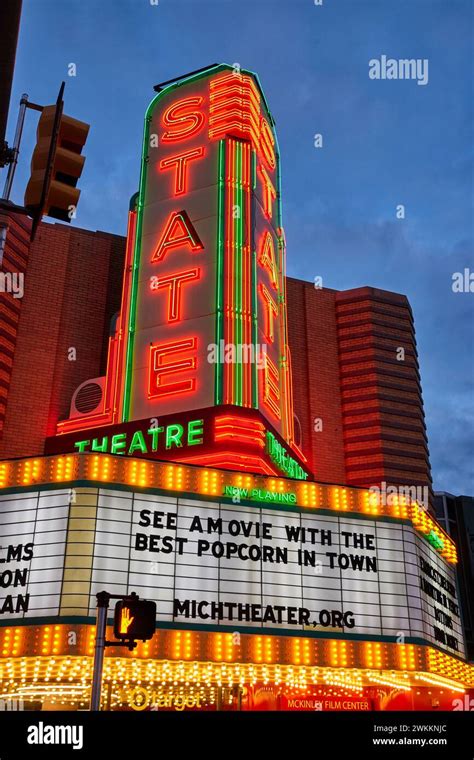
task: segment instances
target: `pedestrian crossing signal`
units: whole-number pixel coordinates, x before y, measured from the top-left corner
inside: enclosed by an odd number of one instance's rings
[[[131,601],[119,600],[115,606],[114,623],[114,634],[117,639],[130,641],[137,640],[145,641],[150,639],[154,636],[156,621],[156,603],[151,601],[143,600],[129,600]]]

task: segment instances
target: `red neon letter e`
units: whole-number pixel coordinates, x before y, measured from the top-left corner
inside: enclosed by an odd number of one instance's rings
[[[195,390],[196,384],[196,378],[183,379],[165,383],[164,378],[171,375],[181,375],[183,371],[196,369],[197,360],[195,355],[189,356],[190,351],[195,351],[197,347],[197,336],[187,339],[150,346],[149,383],[148,393],[150,398],[158,398],[168,395],[174,395]],[[168,360],[170,356],[188,354],[186,358]]]
[[[279,373],[275,365],[269,358],[268,354],[265,354],[264,377],[264,403],[273,413],[279,420],[281,416],[280,409]]]

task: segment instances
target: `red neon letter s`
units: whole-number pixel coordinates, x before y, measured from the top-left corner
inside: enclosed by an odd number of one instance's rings
[[[192,136],[198,133],[204,123],[204,114],[199,110],[204,98],[200,96],[195,96],[182,99],[174,103],[165,110],[163,116],[163,123],[165,127],[175,127],[165,131],[162,136],[162,142],[175,142]]]
[[[150,346],[149,383],[148,394],[150,398],[158,398],[168,395],[174,395],[195,390],[196,384],[196,378],[191,378],[164,383],[163,379],[170,375],[181,375],[183,371],[196,369],[197,362],[196,355],[189,355],[190,351],[196,351],[197,345],[197,336],[186,339]],[[169,356],[187,354],[186,358],[168,360]]]

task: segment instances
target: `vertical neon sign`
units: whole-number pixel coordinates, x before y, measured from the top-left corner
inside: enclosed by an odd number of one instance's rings
[[[279,157],[273,123],[256,75],[221,65],[170,86],[156,96],[146,114],[129,317],[123,419],[130,420],[218,405],[228,405],[257,409],[290,445],[293,441],[293,418],[286,324],[284,235],[282,231]],[[217,345],[221,361],[213,364],[208,361],[208,346]]]

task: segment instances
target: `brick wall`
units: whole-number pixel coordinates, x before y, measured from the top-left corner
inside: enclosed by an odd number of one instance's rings
[[[91,232],[58,224],[42,223],[31,247],[20,319],[3,435],[0,445],[0,457],[10,457],[41,453],[45,437],[54,433],[56,422],[68,415],[72,394],[80,383],[105,372],[104,358],[111,316],[119,309],[125,240],[121,237],[99,232]],[[69,361],[70,349],[75,349],[76,361]]]
[[[337,291],[326,289],[315,289],[312,283],[287,278],[288,329],[292,363],[294,398],[294,410],[302,431],[302,448],[308,458],[316,479],[324,482],[343,483],[345,479],[345,468],[339,376],[338,342],[335,303]]]
[[[317,480],[363,486],[377,485],[384,481],[391,485],[426,486],[431,492],[431,477],[413,317],[408,301],[404,295],[367,287],[346,291],[317,289],[310,283],[288,278],[287,294],[289,339],[294,381],[294,410],[301,429],[303,450],[308,457]],[[315,430],[319,419],[321,431]]]
[[[31,221],[25,216],[9,214],[0,212],[0,228],[7,229],[7,234],[3,258],[0,267],[0,272],[5,276],[0,293],[0,439],[3,435],[8,398],[10,393],[11,383],[20,317],[23,299],[15,296],[15,292],[9,289],[8,277],[23,275],[23,283],[28,262]],[[18,286],[21,280],[16,280]]]
[[[354,485],[370,486],[384,481],[390,484],[432,486],[417,352],[412,312],[406,296],[377,289],[365,287],[337,293],[335,304],[338,336],[341,391],[347,482]]]

